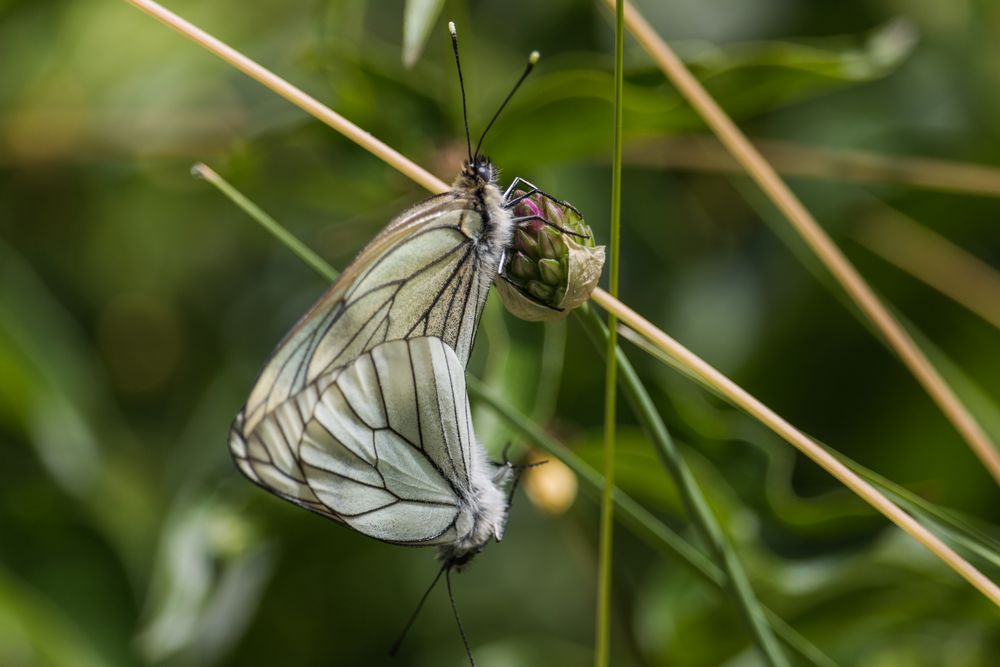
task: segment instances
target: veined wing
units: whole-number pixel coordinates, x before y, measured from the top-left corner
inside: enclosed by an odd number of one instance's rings
[[[462,508],[472,489],[471,479],[487,464],[475,440],[464,376],[464,366],[451,347],[436,336],[384,342],[343,367],[331,383],[329,374],[312,383],[266,415],[246,439],[236,424],[230,436],[230,450],[241,471],[252,481],[287,500],[344,523],[362,533],[387,542],[424,545],[447,544],[469,532],[473,517]]]
[[[423,202],[399,216],[368,245],[342,275],[279,344],[261,372],[242,413],[243,435],[250,433],[265,416],[324,373],[337,368],[384,341],[424,336],[438,337],[454,349],[463,365],[467,362],[489,286],[497,270],[496,258],[479,254],[476,242],[485,224],[475,194],[454,190]]]

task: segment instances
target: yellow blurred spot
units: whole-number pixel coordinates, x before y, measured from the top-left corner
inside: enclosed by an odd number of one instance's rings
[[[57,73],[29,85],[20,95],[15,105],[0,118],[0,152],[6,153],[3,157],[5,161],[31,163],[71,159],[78,154],[80,145],[86,139],[88,107],[86,91],[74,77],[64,73]]]
[[[82,112],[73,110],[41,109],[21,109],[10,113],[3,125],[3,141],[9,154],[8,158],[14,162],[33,163],[68,159],[76,155],[84,136]]]
[[[558,459],[544,456],[533,451],[529,456],[529,463],[547,461],[547,463],[525,471],[522,482],[527,496],[532,503],[546,514],[558,516],[566,512],[572,505],[577,495],[578,483],[575,473]]]

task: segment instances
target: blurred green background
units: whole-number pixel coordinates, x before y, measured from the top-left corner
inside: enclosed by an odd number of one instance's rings
[[[427,194],[391,168],[124,2],[0,1],[0,666],[239,665],[463,665],[466,659],[442,588],[435,592],[395,662],[385,653],[437,569],[431,551],[382,545],[273,498],[243,480],[227,457],[226,432],[271,347],[325,287],[322,280],[204,182],[188,175],[193,162],[206,161],[338,268],[393,216]],[[1000,4],[988,0],[824,2],[800,0],[645,0],[637,5],[752,137],[808,147],[805,164],[828,169],[830,178],[789,180],[878,291],[930,342],[929,352],[995,439],[1000,438],[1000,349],[997,328],[876,256],[869,238],[894,207],[994,265],[1000,264],[996,173],[991,196],[903,184],[910,155],[989,165],[1000,161]],[[881,345],[747,180],[719,166],[705,128],[634,42],[627,39],[622,298],[808,433],[929,500],[989,523],[1000,520],[997,486],[901,364]],[[507,180],[518,174],[577,205],[603,240],[609,212],[613,21],[602,3],[565,0],[490,2],[411,3],[412,16],[429,18],[423,52],[419,22],[410,24],[412,69],[403,65],[404,1],[172,0],[169,7],[290,80],[448,181],[457,170],[464,146],[458,92],[445,21],[458,22],[473,132],[482,128],[535,48],[543,60],[485,142]],[[842,665],[995,666],[1000,650],[998,614],[982,596],[765,429],[636,349],[627,347],[766,603]],[[582,493],[566,511],[546,505],[536,483],[534,501],[518,494],[505,541],[488,549],[454,582],[463,620],[481,666],[591,664],[598,508]],[[614,665],[760,665],[731,602],[619,526],[615,554]],[[470,369],[593,464],[600,462],[603,365],[576,321],[546,326],[515,321],[491,298]],[[621,408],[620,486],[678,531],[690,535],[673,487],[627,408]],[[863,149],[894,161],[875,176],[837,161],[829,149]],[[476,407],[476,432],[496,453],[511,433],[484,405]],[[573,497],[554,465],[535,473]],[[987,285],[958,282],[996,305],[1000,296]],[[975,562],[996,579],[996,554]],[[929,179],[946,167],[925,165]]]

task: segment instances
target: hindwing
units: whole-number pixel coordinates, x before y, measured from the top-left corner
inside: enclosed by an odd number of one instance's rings
[[[336,372],[322,375],[266,414],[247,437],[238,418],[230,435],[230,450],[241,471],[255,483],[294,503],[344,523],[362,533],[387,542],[424,545],[449,544],[469,531],[472,519],[467,511],[473,491],[472,479],[484,475],[485,456],[475,439],[464,377],[464,365],[450,345],[436,337],[420,337],[380,343]]]

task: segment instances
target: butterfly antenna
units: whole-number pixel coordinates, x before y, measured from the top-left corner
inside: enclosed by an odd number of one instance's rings
[[[466,651],[471,667],[475,667],[475,661],[466,635],[460,619],[456,603],[453,595],[450,576],[451,569],[446,566],[445,575],[447,590],[450,602],[460,635]]]
[[[416,608],[412,614],[398,638],[391,647],[389,653],[390,656],[395,656],[422,608],[427,598],[438,582],[442,575],[448,568],[446,563],[438,572],[430,585],[421,598]],[[449,598],[450,596],[450,586],[449,588]]]
[[[467,148],[470,164],[473,160],[473,156],[471,148],[471,142],[468,118],[466,97],[462,72],[460,61],[457,32],[454,22],[449,22],[448,26],[451,37],[459,79],[462,101],[463,117],[467,142]]]
[[[540,57],[539,51],[533,51],[529,56],[528,62],[524,71],[511,90],[498,109],[482,134],[476,146],[475,154],[477,157],[485,137],[496,121],[505,107],[508,103],[537,63]]]
[[[512,464],[508,463],[514,472],[513,481],[508,491],[507,502],[508,512],[511,506],[517,489],[520,482],[523,471],[529,468],[537,467],[548,463],[547,459],[528,464]]]

